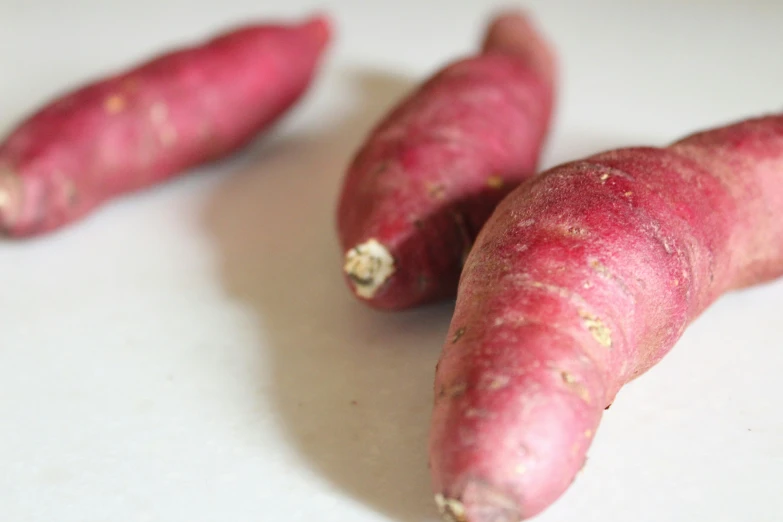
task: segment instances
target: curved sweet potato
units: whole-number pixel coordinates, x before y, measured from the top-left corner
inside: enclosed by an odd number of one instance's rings
[[[343,184],[337,216],[340,242],[345,252],[344,269],[346,280],[354,294],[371,307],[390,310],[405,309],[453,297],[465,257],[482,225],[500,200],[517,185],[534,174],[550,122],[554,97],[555,69],[553,52],[525,15],[504,12],[493,19],[486,32],[481,53],[446,66],[398,104],[369,135],[352,162]]]
[[[501,203],[481,233],[467,261],[459,287],[456,309],[436,373],[436,395],[430,442],[431,468],[435,493],[445,515],[461,522],[511,522],[530,517],[544,510],[566,490],[582,466],[604,410],[626,383],[647,371],[666,355],[689,324],[723,293],[783,276],[783,115],[753,119],[691,135],[665,148],[639,147],[610,151],[554,168],[518,188]]]

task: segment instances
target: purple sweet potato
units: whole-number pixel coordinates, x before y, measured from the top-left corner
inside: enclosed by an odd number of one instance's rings
[[[340,242],[345,255],[344,268],[346,281],[355,295],[371,307],[390,310],[404,309],[454,297],[463,261],[482,225],[500,200],[520,183],[535,173],[553,112],[555,69],[553,52],[525,15],[503,12],[490,22],[479,54],[450,63],[407,96],[374,128],[356,154],[344,179],[337,217]]]
[[[0,146],[0,233],[17,237],[40,235],[78,220],[112,198],[167,180],[196,166],[239,150],[281,117],[307,91],[331,34],[329,19],[319,15],[296,25],[266,24],[239,26],[196,46],[172,50],[124,72],[94,82],[58,97],[20,123]]]
[[[436,372],[435,401],[430,440],[431,471],[437,501],[447,519],[462,522],[514,522],[539,514],[565,492],[582,466],[604,411],[624,385],[653,367],[667,354],[689,324],[724,293],[783,276],[783,115],[756,118],[695,134],[663,148],[639,147],[609,151],[551,169],[510,193],[487,222],[467,260],[459,286],[455,313]]]

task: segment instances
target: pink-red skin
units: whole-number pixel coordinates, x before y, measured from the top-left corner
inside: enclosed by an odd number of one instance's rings
[[[535,516],[561,497],[582,467],[603,413],[622,386],[651,368],[667,354],[689,324],[724,293],[783,276],[783,115],[775,115],[751,119],[691,135],[665,148],[639,147],[607,152],[551,169],[511,193],[487,222],[467,260],[459,286],[456,309],[436,372],[435,401],[430,440],[430,463],[435,493],[450,501],[445,511],[461,522],[513,522]]]
[[[534,174],[550,125],[555,95],[555,60],[553,52],[526,15],[512,12],[499,14],[489,24],[479,54],[446,65],[396,105],[370,133],[354,157],[343,182],[337,214],[338,236],[344,253],[373,238],[386,247],[394,259],[395,272],[370,299],[356,294],[356,279],[346,274],[346,283],[363,303],[377,309],[402,310],[454,297],[464,259],[479,230],[499,201],[521,182]]]
[[[194,167],[226,156],[245,146],[284,115],[307,90],[313,80],[324,51],[331,38],[331,21],[323,14],[295,24],[265,23],[235,27],[200,43],[167,52],[123,72],[96,81],[58,97],[21,122],[0,145],[0,233],[18,238],[46,233],[83,218],[111,198],[168,180]]]

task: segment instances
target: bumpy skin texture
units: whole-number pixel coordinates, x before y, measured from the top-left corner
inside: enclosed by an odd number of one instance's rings
[[[337,215],[340,242],[346,254],[345,269],[346,281],[356,296],[374,308],[392,310],[404,309],[454,297],[465,256],[478,232],[499,201],[517,185],[534,174],[553,110],[555,65],[553,53],[525,15],[503,12],[490,22],[479,54],[449,64],[407,96],[373,129],[357,153],[344,179]]]
[[[656,364],[669,351],[689,324],[722,294],[783,276],[783,115],[748,120],[686,137],[666,148],[630,148],[607,152],[551,169],[512,193],[489,219],[467,261],[459,287],[456,309],[436,374],[435,403],[430,442],[431,469],[436,497],[446,515],[461,522],[510,522],[534,516],[555,501],[570,485],[583,464],[605,407],[611,404],[621,387]]]
[[[240,26],[192,47],[172,50],[124,72],[97,81],[59,97],[20,123],[0,146],[0,233],[18,237],[42,234],[78,220],[113,197],[159,183],[200,164],[226,156],[249,143],[284,114],[307,91],[330,36],[330,22],[322,15],[295,25],[269,24]]]

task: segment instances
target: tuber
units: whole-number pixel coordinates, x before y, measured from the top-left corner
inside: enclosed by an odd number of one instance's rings
[[[236,27],[195,46],[171,50],[133,68],[78,88],[55,99],[20,123],[0,146],[0,234],[21,238],[46,233],[82,218],[109,199],[167,180],[190,168],[225,156],[243,147],[282,116],[307,90],[331,34],[330,21],[324,16],[316,16],[295,25],[269,23]]]
[[[454,297],[464,259],[479,230],[498,202],[522,181],[534,174],[552,114],[555,66],[553,53],[525,14],[506,12],[498,14],[488,25],[479,54],[452,62],[408,95],[374,127],[354,157],[342,183],[337,219],[339,237],[344,253],[344,270],[346,282],[359,299],[377,309],[400,310]]]
[[[631,147],[605,152],[550,169],[514,190],[497,208],[482,230],[466,262],[459,285],[456,308],[437,368],[429,450],[434,492],[445,519],[462,522],[513,522],[535,516],[557,500],[567,489],[581,469],[603,413],[626,383],[646,372],[668,353],[688,325],[722,294],[783,276],[783,115],[767,115],[692,134],[666,147]]]

